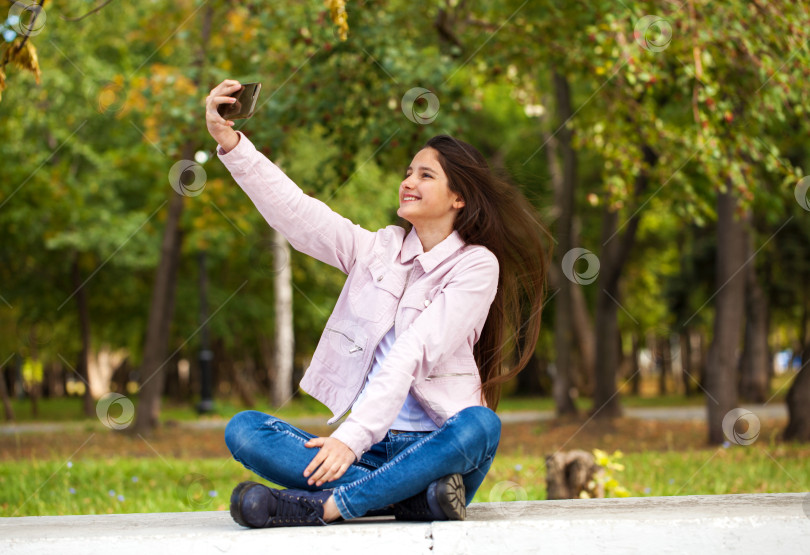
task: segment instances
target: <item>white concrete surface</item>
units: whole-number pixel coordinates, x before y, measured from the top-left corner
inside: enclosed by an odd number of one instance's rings
[[[83,516],[4,518],[0,520],[0,554],[60,554],[64,555],[97,553],[134,554],[159,554],[286,553],[327,555],[332,553],[373,554],[444,554],[603,553],[737,553],[768,554],[810,553],[810,493],[802,493],[546,501],[474,504],[468,510],[468,520],[461,522],[405,523],[387,519],[360,519],[324,527],[248,530],[235,525],[227,512],[212,512]]]

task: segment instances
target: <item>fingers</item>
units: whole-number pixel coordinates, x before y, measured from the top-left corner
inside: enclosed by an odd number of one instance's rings
[[[209,96],[213,96],[225,94],[231,94],[242,87],[239,81],[226,79],[221,83],[215,87],[210,91]]]
[[[234,121],[224,119],[218,112],[218,106],[223,103],[232,104],[237,100],[229,95],[240,89],[242,86],[237,80],[225,80],[212,89],[205,100],[206,110],[206,116],[209,123],[215,123],[229,127],[234,126]]]
[[[224,119],[218,112],[218,106],[221,104],[233,104],[237,100],[229,96],[210,96],[206,98],[206,112],[207,118],[210,122],[217,123],[228,126],[232,126],[234,123],[233,121]]]
[[[322,447],[303,472],[304,477],[308,477],[308,484],[311,485],[315,483],[323,474],[325,469],[323,463],[327,457],[327,453]]]
[[[308,485],[313,485],[320,486],[327,482],[333,481],[341,477],[348,468],[348,464],[335,460],[334,455],[326,458],[313,474],[308,480]]]
[[[312,438],[305,445],[309,447],[322,446],[305,470],[303,475],[308,478],[308,484],[319,486],[327,482],[339,479],[348,469],[355,459],[354,453],[343,443],[332,438]]]
[[[323,446],[325,442],[325,438],[321,437],[314,437],[316,438],[312,438],[304,445],[309,448],[314,447],[318,447]]]

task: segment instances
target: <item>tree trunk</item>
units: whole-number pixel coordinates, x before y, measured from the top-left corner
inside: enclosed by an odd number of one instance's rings
[[[670,339],[667,334],[657,334],[655,338],[655,358],[657,359],[659,368],[659,396],[665,396],[667,393],[667,382],[672,372],[671,365],[671,352]]]
[[[88,379],[91,395],[94,400],[97,400],[107,393],[111,392],[111,384],[113,373],[127,357],[126,351],[122,349],[113,351],[108,345],[105,345],[88,357]]]
[[[606,293],[607,289],[600,274],[600,287],[602,291],[597,295],[596,318],[596,357],[594,399],[593,415],[598,418],[603,419],[618,417],[622,414],[616,383],[617,370],[619,362],[619,350],[615,337],[619,333],[618,322],[618,306]],[[615,231],[618,215],[614,212],[605,212],[605,220],[611,220],[605,223],[603,230],[611,229]],[[605,264],[600,267],[604,273]],[[603,237],[610,236],[603,233]]]
[[[158,425],[164,380],[163,368],[168,361],[167,357],[170,327],[174,311],[176,280],[177,270],[179,263],[182,235],[179,225],[184,206],[184,196],[173,192],[170,196],[169,207],[161,248],[161,255],[156,274],[151,300],[140,380],[139,401],[133,431],[142,434],[150,433]],[[201,27],[201,44],[193,64],[198,69],[194,83],[199,86],[201,82],[205,61],[205,51],[210,33],[213,11],[213,7],[209,4],[203,9]],[[181,159],[193,160],[196,146],[190,141],[185,143],[181,151]]]
[[[96,414],[95,409],[95,404],[92,395],[89,378],[90,341],[90,322],[86,291],[82,284],[78,260],[79,255],[76,252],[72,264],[72,276],[74,288],[77,291],[75,296],[77,303],[81,341],[81,350],[79,360],[77,366],[77,372],[79,376],[85,384],[85,390],[83,396],[83,414],[87,417],[92,417]]]
[[[742,266],[745,262],[745,234],[742,222],[735,216],[737,201],[729,183],[729,191],[718,193],[718,206],[717,259],[716,267],[717,291],[715,299],[714,335],[710,350],[705,375],[705,384],[707,395],[709,443],[722,444],[724,440],[722,425],[724,416],[737,405],[737,388],[738,350],[740,343],[741,325],[744,314],[745,275]]]
[[[582,287],[570,287],[574,331],[580,364],[580,376],[579,383],[580,393],[584,396],[590,397],[593,395],[595,358],[595,342],[594,329],[591,321]],[[575,230],[573,237],[575,238],[574,244],[578,243],[578,235]]]
[[[579,449],[566,452],[558,452],[546,457],[546,474],[547,500],[564,499],[579,499],[584,491],[587,498],[604,498],[605,494],[603,482],[604,469],[597,464],[593,454]]]
[[[745,332],[744,347],[740,363],[740,375],[739,394],[742,399],[751,402],[762,403],[767,400],[769,391],[770,360],[768,344],[768,334],[769,306],[764,292],[757,275],[756,266],[752,259],[746,268],[745,301]],[[753,242],[754,229],[750,227],[747,234],[747,258],[754,254]]]
[[[631,374],[629,378],[631,383],[631,393],[635,396],[640,396],[640,391],[641,375],[639,363],[639,342],[637,333],[632,333],[631,354],[631,363],[630,368]]]
[[[784,439],[805,442],[810,442],[810,340],[807,336],[808,320],[808,312],[807,301],[806,298],[800,327],[801,357],[802,364],[788,392],[786,399],[789,415],[789,421],[784,433]]]
[[[548,392],[544,384],[545,365],[541,363],[536,354],[533,354],[529,360],[526,366],[517,376],[517,382],[515,394],[523,396],[537,396],[546,395]]]
[[[161,255],[157,270],[152,293],[143,360],[140,371],[140,381],[139,400],[134,427],[134,431],[140,433],[148,433],[158,426],[162,394],[165,378],[163,370],[167,362],[168,346],[170,327],[174,312],[176,273],[179,262],[182,235],[179,224],[184,205],[183,195],[173,193],[169,205],[169,209],[162,242]],[[193,155],[193,147],[188,143],[183,149],[183,159],[190,159]]]
[[[621,416],[621,410],[616,383],[616,376],[620,358],[620,352],[615,337],[619,334],[618,321],[618,314],[620,298],[619,285],[621,273],[634,245],[640,218],[640,211],[635,211],[627,221],[622,234],[618,235],[618,212],[611,210],[608,205],[605,210],[602,229],[603,247],[600,259],[599,288],[596,311],[596,351],[594,405],[594,417],[608,419]],[[635,179],[633,194],[636,204],[640,202],[649,185],[648,171],[657,161],[657,156],[646,144],[642,148],[645,165]]]
[[[271,401],[273,406],[280,407],[290,400],[292,396],[292,379],[294,356],[294,340],[292,294],[292,274],[290,260],[291,253],[289,244],[279,231],[272,230],[275,306],[275,324],[274,379],[271,383],[272,397]]]
[[[697,343],[696,361],[694,359],[693,374],[693,380],[699,388],[705,390],[706,368],[708,356],[706,345],[707,341],[705,333],[701,331],[696,334],[695,338]]]
[[[691,395],[693,390],[690,382],[691,382],[694,369],[692,362],[692,350],[691,346],[692,340],[692,334],[689,329],[681,328],[680,339],[680,344],[681,352],[680,356],[681,364],[681,376],[684,389],[684,395],[688,397]]]
[[[555,93],[557,114],[560,125],[558,136],[563,162],[561,169],[557,157],[557,140],[551,136],[546,139],[548,161],[555,193],[555,205],[557,213],[556,228],[557,245],[555,249],[559,261],[553,266],[558,267],[563,256],[572,248],[572,230],[577,180],[577,155],[572,144],[572,130],[565,124],[572,116],[571,95],[567,78],[555,71],[552,79]],[[564,276],[558,274],[557,284],[558,288],[555,297],[555,368],[553,388],[557,416],[576,414],[576,409],[571,392],[573,371],[572,360],[574,329],[572,293],[573,283]]]
[[[6,381],[6,371],[4,366],[0,366],[0,397],[3,403],[5,419],[7,421],[14,421],[15,417],[8,392]]]

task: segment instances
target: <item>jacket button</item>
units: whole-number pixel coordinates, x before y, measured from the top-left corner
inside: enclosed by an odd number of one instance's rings
[[[431,303],[431,301],[427,299],[424,302],[424,306],[427,308]]]
[[[383,275],[379,275],[376,279],[379,283],[380,280],[381,282],[383,278]]]

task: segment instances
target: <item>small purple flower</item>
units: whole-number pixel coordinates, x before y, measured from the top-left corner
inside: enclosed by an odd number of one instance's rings
[[[111,497],[114,497],[116,495],[115,491],[111,489],[111,490],[108,491],[108,495]]]
[[[137,476],[133,476],[131,480],[133,483],[137,483],[138,482],[138,478]]]
[[[645,487],[647,488],[643,488],[645,489],[643,490],[645,494],[649,494],[651,492],[651,488],[649,487]]]
[[[670,486],[672,484],[674,484],[675,480],[671,478],[670,480],[669,478],[669,482]]]
[[[68,467],[66,468],[72,468],[73,464],[71,461],[68,461],[66,466]]]
[[[208,493],[209,497],[216,497],[218,494],[216,490],[210,490]]]
[[[71,487],[70,489],[69,487],[69,493],[71,494],[75,494],[76,492],[75,488]]]
[[[119,501],[123,502],[125,499],[124,495],[119,494],[117,497],[118,501]]]
[[[730,443],[729,441],[724,441],[722,445],[723,448],[729,448],[731,444]]]
[[[516,472],[517,471],[521,471],[522,469],[523,468],[521,464],[516,464],[514,468]]]

